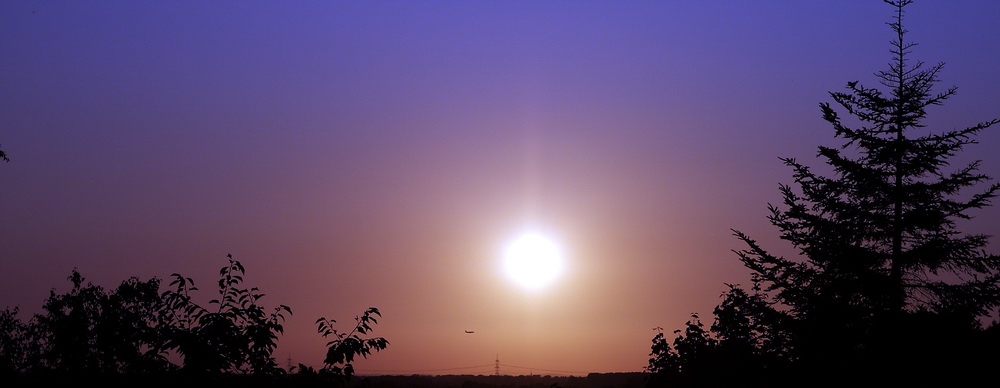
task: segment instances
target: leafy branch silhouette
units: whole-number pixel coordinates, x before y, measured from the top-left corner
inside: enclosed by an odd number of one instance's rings
[[[384,337],[361,337],[372,332],[372,325],[377,324],[377,318],[382,316],[376,307],[370,307],[360,316],[355,317],[356,324],[350,332],[340,332],[334,326],[336,321],[322,317],[317,320],[317,332],[325,338],[333,338],[326,344],[328,348],[324,363],[324,370],[330,374],[348,379],[354,374],[353,362],[356,356],[366,358],[374,352],[382,351],[390,344]]]
[[[219,298],[210,300],[208,304],[218,306],[211,311],[193,302],[190,294],[197,289],[193,280],[176,273],[171,275],[174,279],[170,284],[174,289],[163,293],[166,308],[163,315],[168,318],[169,340],[166,346],[184,356],[184,369],[198,373],[216,373],[223,372],[265,374],[279,374],[284,372],[271,355],[277,344],[278,335],[284,333],[283,322],[292,312],[289,306],[280,305],[268,313],[258,302],[264,295],[257,287],[241,288],[245,273],[245,267],[230,254],[228,258],[228,265],[220,269],[218,285]]]

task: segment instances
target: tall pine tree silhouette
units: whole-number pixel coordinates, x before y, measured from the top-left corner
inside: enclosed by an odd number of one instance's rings
[[[893,22],[888,23],[895,35],[888,69],[874,73],[882,87],[864,87],[858,82],[848,82],[845,92],[829,93],[836,104],[820,103],[823,116],[843,143],[838,147],[819,147],[818,155],[831,168],[831,176],[825,176],[792,158],[780,159],[793,170],[794,185],[780,185],[784,206],[769,205],[769,220],[797,250],[800,257],[788,258],[771,254],[748,235],[734,230],[747,247],[736,252],[777,309],[789,315],[798,357],[812,365],[821,365],[825,370],[856,367],[891,352],[898,354],[915,341],[924,341],[930,330],[976,330],[980,319],[1000,306],[1000,256],[984,252],[990,236],[960,233],[956,221],[970,218],[972,211],[989,205],[1000,187],[979,171],[979,161],[955,168],[948,161],[966,146],[975,143],[974,136],[999,122],[996,118],[963,129],[934,132],[921,129],[929,107],[940,105],[957,92],[954,86],[941,92],[932,92],[944,64],[930,65],[909,59],[915,44],[908,41],[903,23],[904,9],[911,0],[886,1],[895,11]]]

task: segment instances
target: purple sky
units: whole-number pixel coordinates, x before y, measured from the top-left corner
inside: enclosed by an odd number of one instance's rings
[[[792,183],[778,156],[795,157],[817,167],[816,146],[839,144],[817,108],[850,80],[876,86],[873,74],[889,62],[891,8],[880,1],[379,1],[332,2],[224,1],[7,1],[0,3],[0,143],[12,162],[0,164],[0,306],[21,306],[23,318],[38,312],[51,287],[65,293],[74,266],[93,283],[112,288],[129,276],[165,278],[175,271],[195,279],[206,302],[229,252],[247,267],[247,283],[265,291],[264,305],[287,304],[294,310],[274,356],[320,367],[325,344],[313,324],[322,315],[348,326],[363,309],[376,305],[385,315],[374,332],[392,343],[386,351],[356,365],[360,373],[490,373],[497,354],[509,373],[638,371],[646,364],[653,327],[679,328],[693,311],[709,320],[726,282],[747,284],[749,276],[731,250],[742,248],[729,229],[743,230],[778,252],[789,251],[765,219],[767,202],[779,203],[778,183]],[[916,60],[946,63],[938,90],[958,85],[958,95],[929,112],[928,131],[956,129],[1000,116],[1000,1],[916,1],[905,16]],[[527,227],[543,230],[565,247],[568,271],[551,288],[532,294],[517,289],[499,270],[503,245]],[[992,128],[954,161],[983,160],[983,171],[1000,178],[1000,128]],[[1000,210],[993,206],[961,226],[968,232],[998,233]]]

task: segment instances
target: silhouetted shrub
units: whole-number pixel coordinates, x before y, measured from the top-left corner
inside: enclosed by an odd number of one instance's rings
[[[171,367],[163,351],[163,338],[159,324],[158,315],[162,305],[158,293],[159,280],[153,279],[143,282],[135,278],[127,279],[112,292],[107,292],[101,287],[88,283],[84,284],[85,278],[75,269],[69,278],[74,287],[66,294],[58,294],[53,290],[43,305],[44,313],[36,316],[31,324],[33,333],[25,339],[31,341],[25,346],[37,346],[38,353],[32,369],[71,374],[93,374],[138,373],[167,370]]]
[[[388,347],[388,341],[382,337],[365,337],[373,330],[371,325],[377,324],[376,316],[381,317],[381,313],[376,307],[371,307],[360,316],[355,317],[356,324],[350,332],[341,332],[335,329],[334,325],[336,321],[322,317],[317,320],[317,330],[324,338],[333,337],[327,344],[328,349],[324,360],[324,367],[322,371],[333,376],[343,377],[345,381],[354,374],[353,363],[356,356],[366,357],[374,352],[380,351]]]
[[[258,301],[265,295],[255,287],[241,289],[245,268],[229,254],[229,264],[221,269],[218,284],[219,298],[208,302],[216,307],[210,310],[193,302],[190,293],[196,290],[193,280],[174,273],[170,285],[176,288],[163,292],[166,338],[165,349],[175,350],[184,357],[183,370],[194,373],[245,373],[269,375],[285,373],[271,355],[277,344],[278,335],[283,332],[284,313],[292,314],[289,306],[279,305],[268,314]]]

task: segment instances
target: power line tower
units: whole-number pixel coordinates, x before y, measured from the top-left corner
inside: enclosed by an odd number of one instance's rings
[[[497,353],[495,364],[495,376],[499,376],[500,374],[500,367],[498,354]]]

